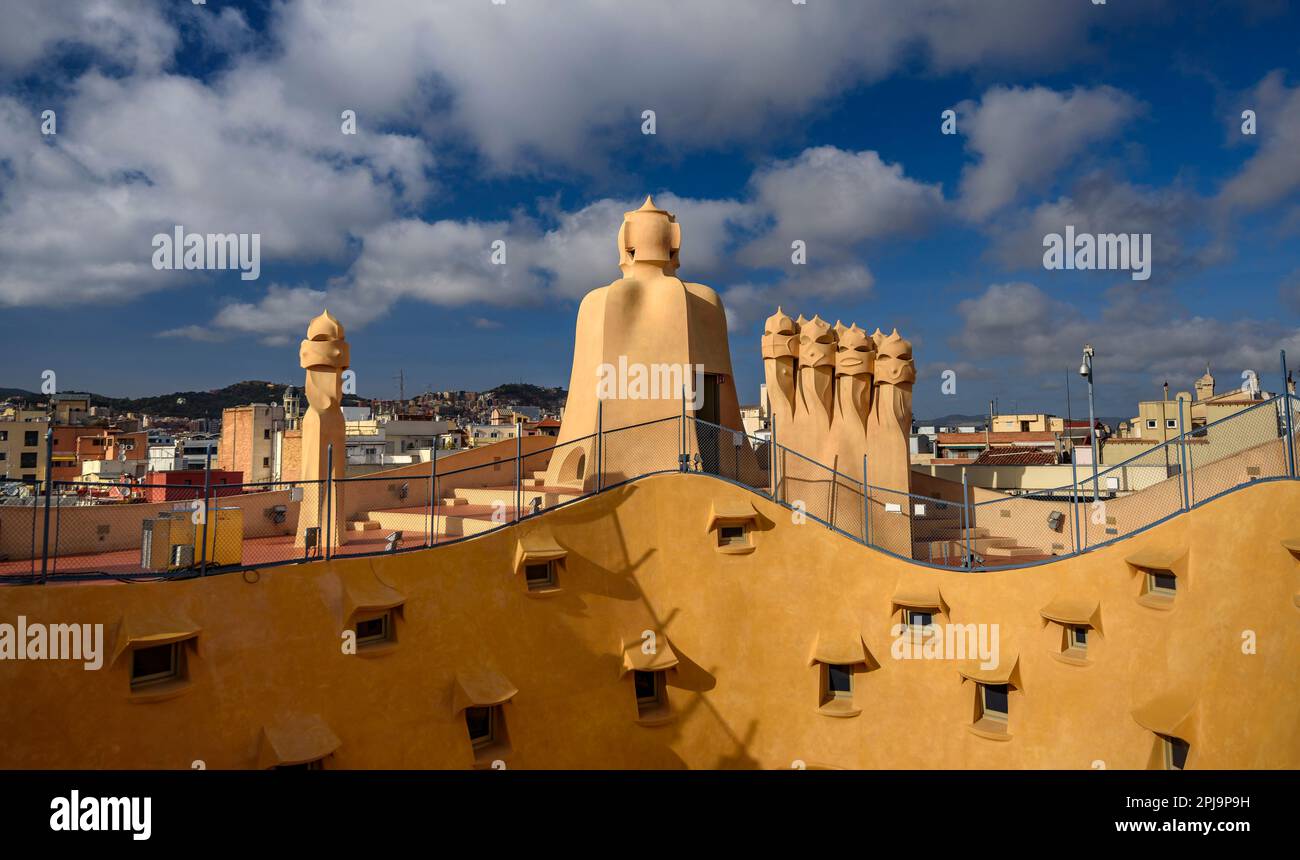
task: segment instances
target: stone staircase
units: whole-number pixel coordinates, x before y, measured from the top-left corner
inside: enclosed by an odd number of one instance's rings
[[[439,498],[434,512],[438,540],[451,540],[483,533],[501,525],[501,516],[508,523],[516,520],[515,488],[513,484],[478,488],[458,488],[451,491],[451,495]],[[371,510],[347,522],[347,530],[354,534],[381,530],[385,533],[401,532],[403,541],[424,539],[430,526],[428,506],[419,505]],[[523,516],[533,513],[533,499],[540,499],[542,511],[583,495],[580,482],[575,482],[578,486],[545,484],[545,472],[538,472],[522,481],[520,496]]]
[[[937,564],[959,566],[967,548],[966,537],[963,533],[961,507],[958,503],[944,502],[936,499],[925,504],[925,514],[912,516],[913,558]],[[1051,557],[1040,548],[1022,546],[1014,538],[992,534],[988,527],[976,526],[969,530],[969,550],[994,565],[1005,559],[1024,561]]]

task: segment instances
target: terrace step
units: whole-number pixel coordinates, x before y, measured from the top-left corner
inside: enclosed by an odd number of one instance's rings
[[[375,530],[382,528],[378,522],[366,519],[367,520],[349,520],[347,524],[348,531],[354,531],[361,532]]]
[[[485,505],[490,506],[497,502],[513,505],[515,498],[515,486],[505,486],[478,488],[461,488],[454,491],[454,499],[473,505]],[[521,487],[521,502],[526,509],[531,507],[533,498],[541,497],[543,508],[548,508],[583,495],[581,491],[567,487],[538,485]]]
[[[1045,555],[1040,548],[1026,547],[1012,544],[1014,545],[991,546],[981,554],[987,557],[1007,557],[1038,556]]]

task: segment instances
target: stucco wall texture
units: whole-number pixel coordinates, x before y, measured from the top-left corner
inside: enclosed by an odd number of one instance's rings
[[[841,768],[1143,768],[1151,765],[1157,737],[1132,716],[1154,699],[1173,697],[1194,707],[1180,729],[1191,746],[1188,768],[1300,768],[1300,702],[1295,693],[1300,654],[1300,562],[1282,543],[1300,536],[1300,482],[1280,481],[1249,486],[1108,548],[1036,567],[991,573],[932,570],[882,555],[727,482],[695,474],[647,478],[506,529],[448,546],[391,556],[337,560],[166,583],[6,587],[0,622],[104,623],[106,663],[96,672],[72,662],[0,661],[0,768],[21,768],[249,768],[258,766],[265,725],[321,720],[341,742],[325,764],[331,768],[468,768],[475,762],[463,717],[452,710],[456,673],[499,672],[519,691],[503,709],[512,752],[499,758],[513,768]],[[972,731],[977,688],[951,659],[894,659],[890,645],[898,594],[937,588],[945,608],[937,622],[999,624],[1002,658],[1018,660],[1005,740]],[[201,631],[189,660],[189,682],[179,694],[146,703],[132,700],[129,652],[111,659],[122,629],[160,618],[187,618]],[[673,719],[660,726],[639,725],[631,674],[622,674],[622,647],[648,630],[670,643],[680,661],[666,682]],[[809,661],[819,636],[851,638],[859,633],[878,668],[854,675],[856,717],[831,717],[818,711],[819,669]],[[339,643],[357,593],[376,590],[376,578],[402,595],[396,645],[373,656],[345,655]],[[1101,629],[1089,637],[1087,666],[1060,661],[1061,629],[1039,610],[1062,598],[1097,602]],[[548,539],[568,550],[556,592],[529,593],[515,564],[520,540]],[[708,522],[716,505],[749,505],[757,512],[750,554],[720,552]],[[1140,604],[1143,577],[1126,558],[1177,557],[1178,590],[1171,609]],[[1242,647],[1248,630],[1254,633],[1255,654]]]

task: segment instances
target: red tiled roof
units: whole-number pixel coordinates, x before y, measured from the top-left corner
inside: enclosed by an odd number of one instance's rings
[[[1050,431],[1031,431],[1025,432],[1017,431],[1011,432],[990,432],[992,433],[976,432],[941,433],[937,434],[937,445],[983,444],[987,441],[991,443],[1001,443],[1010,444],[1032,442],[1055,442],[1056,434]]]
[[[1058,462],[1055,453],[1033,449],[1012,447],[992,448],[982,452],[972,461],[972,465],[1021,466],[1044,465],[1054,465]]]

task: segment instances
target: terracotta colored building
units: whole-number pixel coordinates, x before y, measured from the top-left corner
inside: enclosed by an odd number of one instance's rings
[[[162,472],[149,472],[142,482],[142,495],[146,502],[188,501],[201,497],[205,483],[205,474],[203,470],[173,470]],[[242,473],[214,469],[211,473],[209,486],[211,495],[219,497],[241,493]]]

